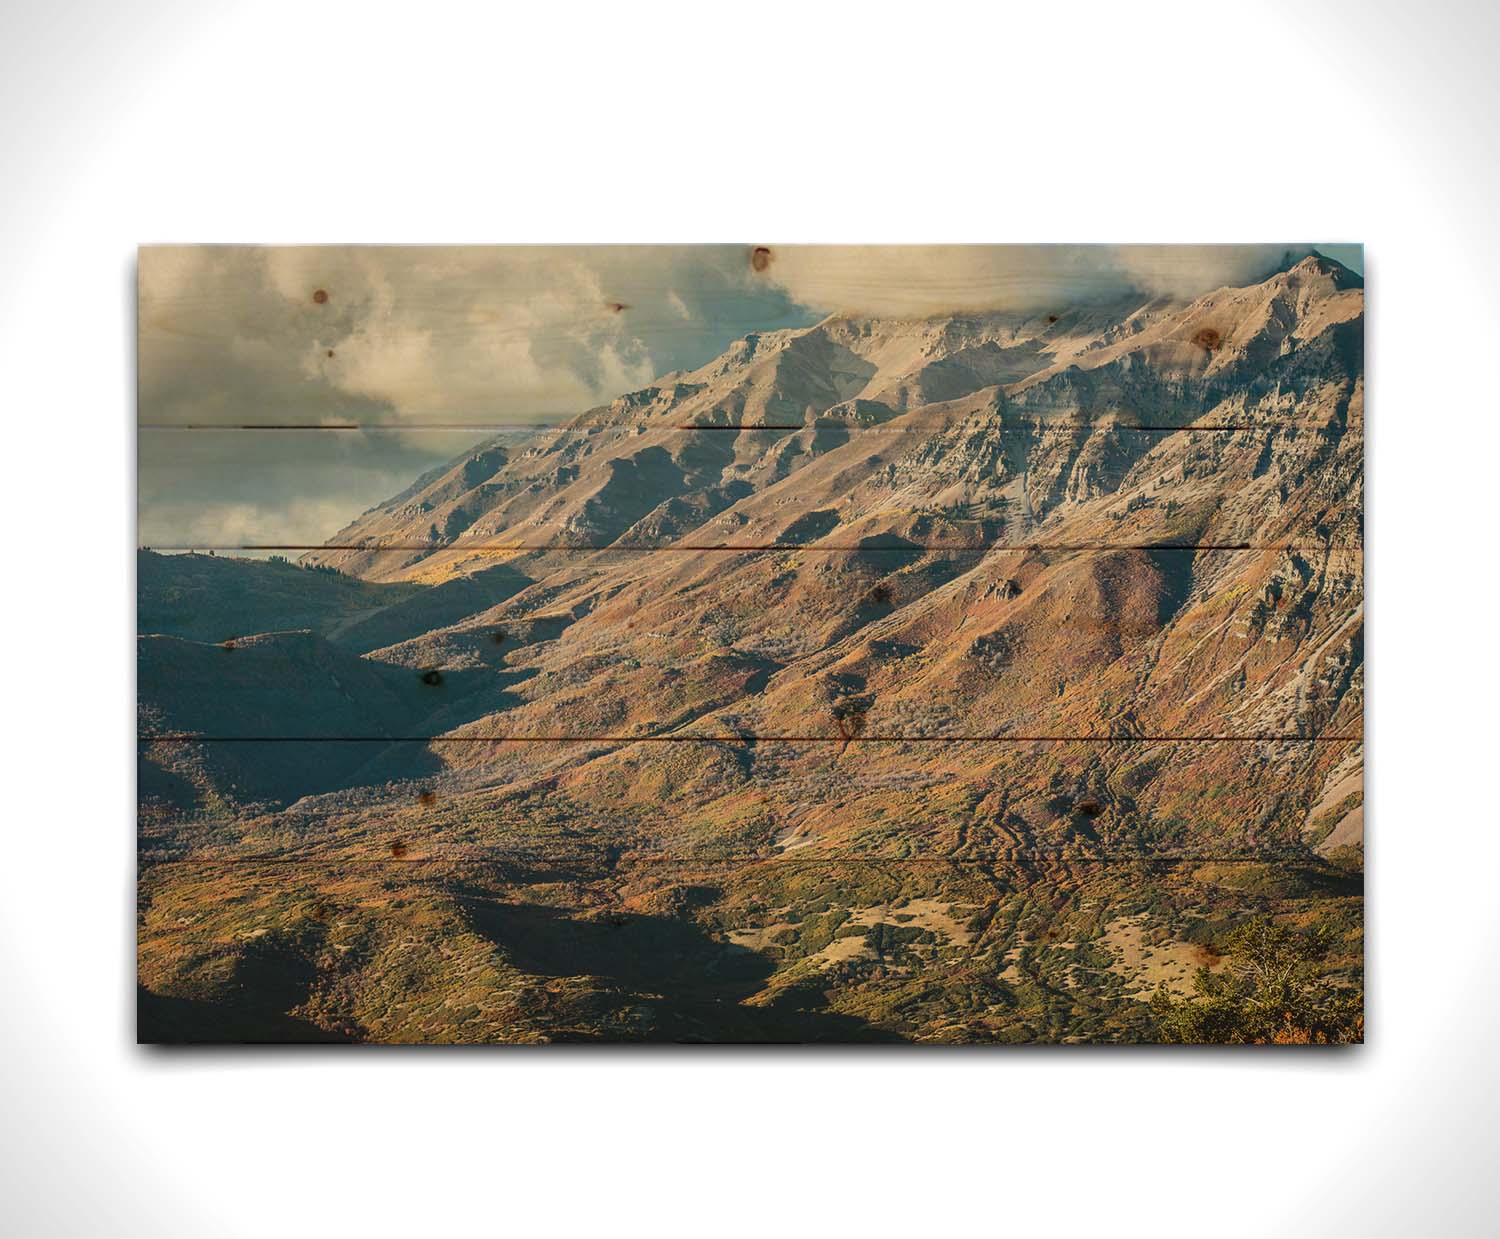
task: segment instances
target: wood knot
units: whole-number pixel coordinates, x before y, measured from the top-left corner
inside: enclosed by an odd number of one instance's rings
[[[390,853],[393,858],[400,859],[406,857],[408,853],[408,846],[404,840],[399,839],[394,841],[390,845]]]
[[[614,313],[620,313],[631,308],[629,304],[618,302],[607,302],[605,307]]]
[[[1222,345],[1222,336],[1218,331],[1212,328],[1203,328],[1194,335],[1192,342],[1206,351],[1211,353],[1217,351]]]
[[[502,628],[494,631],[491,637],[492,642],[497,645],[502,644],[507,640],[508,634],[506,630]]]
[[[1059,321],[1059,316],[1055,314],[1047,314],[1046,320],[1048,324],[1054,324]]]
[[[750,264],[753,270],[759,273],[767,270],[772,260],[772,252],[768,247],[758,246],[752,249],[750,257]]]
[[[319,288],[313,292],[312,297],[313,302],[319,305],[326,304],[329,299],[329,294],[325,289]]]
[[[834,722],[840,737],[846,744],[861,735],[865,729],[868,704],[866,700],[857,699],[837,702],[833,707],[832,714]]]
[[[418,796],[419,804],[429,807],[437,803],[438,797],[436,792],[432,790],[425,790]]]
[[[335,358],[335,350],[331,348],[326,350],[326,357],[330,359]]]
[[[222,642],[222,649],[226,652],[232,652],[236,647],[236,642],[232,639]]]
[[[423,673],[421,679],[424,684],[431,686],[440,686],[443,682],[443,678],[441,674],[438,670],[433,669]]]

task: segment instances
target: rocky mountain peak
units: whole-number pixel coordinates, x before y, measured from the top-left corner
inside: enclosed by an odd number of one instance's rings
[[[1317,418],[1346,417],[1359,366],[1358,335],[1364,300],[1358,277],[1331,259],[1309,254],[1257,284],[1214,290],[1188,303],[1142,298],[1045,314],[1005,312],[945,314],[915,320],[834,314],[807,328],[750,333],[698,370],[671,374],[524,443],[487,444],[353,523],[334,538],[335,544],[401,545],[404,551],[331,550],[310,553],[307,561],[385,580],[483,565],[482,546],[606,546],[723,540],[726,529],[775,541],[810,513],[827,512],[814,525],[830,537],[855,514],[875,533],[917,501],[955,503],[1029,504],[1032,519],[1100,490],[1101,449],[1089,448],[1090,426],[1184,426],[1214,414],[1250,423],[1284,416],[1284,405],[1319,398]],[[983,483],[956,488],[941,473],[957,422],[998,436],[985,468],[1001,469]],[[1058,455],[1063,426],[1072,426],[1067,452]],[[1089,481],[1071,475],[1088,456]],[[1129,454],[1109,467],[1115,474],[1131,465]],[[1254,392],[1241,387],[1253,371]]]

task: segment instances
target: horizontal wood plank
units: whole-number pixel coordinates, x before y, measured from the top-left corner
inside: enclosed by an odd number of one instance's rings
[[[144,867],[139,942],[142,1039],[166,1041],[536,1042],[562,1040],[816,1042],[923,1040],[942,1042],[1135,1041],[1149,1035],[1145,1003],[1160,986],[1188,995],[1199,967],[1226,967],[1204,930],[1255,913],[1293,921],[1311,911],[1358,925],[1362,901],[1358,876],[1307,860],[991,861],[809,857],[805,851],[767,862],[627,861],[608,867],[484,860],[372,863],[311,859],[290,863],[203,859]],[[1359,939],[1346,933],[1331,937],[1326,968],[1358,971]]]
[[[1135,545],[1357,546],[1362,538],[1361,491],[1348,488],[1363,448],[1349,433],[1278,428],[1143,430],[1117,426],[998,427],[975,424],[936,432],[914,429],[718,433],[668,428],[645,435],[609,429],[584,440],[510,431],[476,444],[467,432],[142,431],[139,437],[141,542],[158,550],[273,551],[292,556],[328,544],[310,560],[361,572],[433,558],[460,565],[473,555],[561,548],[602,549],[907,546],[953,547]],[[345,474],[368,480],[371,510],[347,528],[311,517],[306,502],[275,503],[282,486],[300,493]],[[421,463],[433,466],[416,484],[381,503]],[[201,512],[205,504],[226,516],[206,527]]]
[[[1361,802],[1362,744],[1356,739],[1270,739],[974,740],[931,743],[858,739],[845,743],[774,740],[416,742],[159,740],[140,743],[143,853],[165,861],[183,853],[226,859],[331,862],[485,860],[611,866],[625,859],[765,860],[776,857],[921,857],[1007,860],[1315,856]]]
[[[508,565],[432,587],[390,586],[395,599],[381,608],[379,589],[283,565],[247,565],[273,603],[260,609],[218,594],[218,579],[243,575],[232,561],[144,559],[138,677],[143,734],[247,738],[507,737],[668,735],[933,738],[1002,735],[1356,735],[1362,729],[1362,554],[1157,550],[1070,552],[859,552],[798,566],[800,552],[652,553],[649,575],[640,570],[644,553],[609,552],[533,581]],[[298,579],[333,596],[322,613]]]
[[[419,391],[398,403],[371,395],[367,371],[395,346],[412,343],[391,330],[392,319],[419,333],[424,352],[493,366],[493,388],[507,392],[505,368],[574,361],[581,340],[687,363],[582,415],[593,422],[640,416],[695,423],[805,423],[808,419],[895,416],[984,393],[1034,417],[1123,416],[1142,424],[1180,424],[1206,414],[1233,422],[1289,422],[1318,416],[1319,395],[1308,381],[1307,357],[1336,353],[1345,376],[1361,368],[1363,289],[1345,273],[1311,267],[1175,304],[1121,285],[1118,299],[1100,301],[1098,273],[1085,257],[1075,272],[1048,270],[1042,303],[1026,278],[945,276],[914,259],[904,293],[933,307],[932,318],[872,320],[852,309],[819,322],[784,301],[751,301],[777,285],[779,268],[769,247],[719,247],[498,247],[489,249],[259,251],[254,247],[151,247],[141,252],[140,349],[147,376],[205,366],[237,378],[251,338],[262,375],[288,370],[300,378],[291,390],[264,377],[256,399],[240,404],[194,403],[190,391],[142,408],[142,423],[314,425],[334,417],[348,424],[493,425],[493,402]],[[714,276],[696,290],[691,314],[674,289],[674,272],[685,259]],[[861,286],[855,259],[838,284],[845,297]],[[590,384],[578,384],[578,403],[557,418],[583,413]],[[597,279],[578,286],[568,273],[596,265]],[[965,312],[977,304],[1029,308]],[[983,269],[983,258],[952,268]]]

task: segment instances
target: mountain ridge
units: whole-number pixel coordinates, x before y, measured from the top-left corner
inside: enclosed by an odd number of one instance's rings
[[[1347,411],[1306,399],[1332,364],[1345,384],[1344,405],[1355,396],[1363,299],[1355,276],[1331,260],[1311,257],[1249,289],[1218,289],[1184,305],[1155,299],[1127,314],[1092,310],[1060,315],[968,314],[893,321],[832,315],[810,327],[749,336],[697,371],[671,376],[591,410],[515,450],[495,439],[469,452],[419,490],[411,488],[351,523],[303,561],[381,580],[455,569],[466,541],[538,545],[579,542],[603,548],[642,524],[659,544],[691,540],[710,521],[725,519],[855,435],[920,436],[968,416],[1000,431],[1043,430],[1053,423],[1189,426],[1196,422],[1271,426],[1295,416],[1325,425]],[[389,552],[342,549],[364,543],[434,548]],[[1329,353],[1306,374],[1301,364],[1314,346]],[[1236,379],[1240,370],[1254,370],[1257,383],[1249,390]]]

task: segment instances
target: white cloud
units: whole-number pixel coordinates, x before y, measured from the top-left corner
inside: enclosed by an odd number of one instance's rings
[[[660,372],[703,364],[751,329],[809,323],[814,317],[774,285],[750,277],[745,247],[226,247],[148,247],[140,256],[139,418],[143,424],[216,426],[347,423],[395,425],[400,433],[325,436],[291,432],[142,436],[140,461],[140,538],[150,545],[321,542],[367,506],[402,490],[418,473],[462,449],[462,443],[422,434],[420,426],[446,423],[490,426],[560,420],[650,382]]]
[[[647,383],[659,373],[709,360],[737,336],[757,328],[809,321],[778,286],[751,277],[744,247],[174,247],[146,249],[141,256],[141,420],[235,422],[352,420],[521,422],[558,419]]]
[[[1313,247],[1307,245],[1141,245],[1108,247],[1111,262],[1134,287],[1151,294],[1190,299],[1222,286],[1240,286],[1257,281],[1286,260],[1303,258]]]
[[[1149,246],[1024,245],[946,246],[773,246],[766,277],[784,288],[797,302],[823,310],[898,316],[919,316],[956,310],[1040,311],[1108,300],[1134,292],[1190,298],[1222,285],[1248,282],[1270,271],[1288,251],[1285,245]]]

